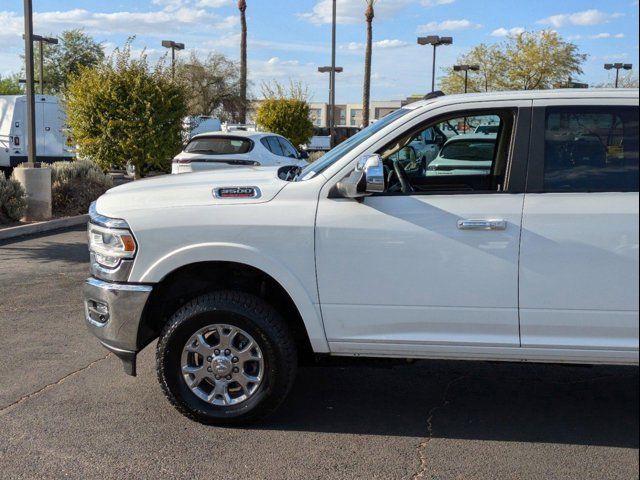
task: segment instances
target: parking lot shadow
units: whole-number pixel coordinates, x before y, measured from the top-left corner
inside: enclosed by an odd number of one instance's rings
[[[423,437],[528,442],[536,442],[638,448],[638,367],[601,367],[438,361],[421,361],[409,365],[396,362],[355,365],[351,361],[341,365],[301,368],[292,394],[277,413],[255,428]]]
[[[5,258],[21,261],[50,262],[57,261],[69,263],[88,263],[89,257],[87,241],[61,242],[57,239],[47,240],[47,236],[57,235],[56,233],[40,234],[25,238],[18,238],[1,242],[0,247]],[[82,231],[84,227],[73,230]],[[59,233],[67,232],[71,230],[67,230]]]

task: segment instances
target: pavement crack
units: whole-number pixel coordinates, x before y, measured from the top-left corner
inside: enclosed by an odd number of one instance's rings
[[[430,409],[427,418],[427,437],[415,447],[419,455],[420,465],[418,471],[413,475],[412,480],[423,479],[427,471],[428,461],[426,450],[433,437],[433,419],[436,412],[449,404],[448,394],[453,385],[468,377],[466,374],[455,378],[446,385],[443,391],[441,402]]]
[[[19,405],[32,398],[36,397],[54,387],[63,383],[69,378],[89,369],[98,363],[108,358],[112,355],[111,351],[104,356],[97,359],[82,367],[67,374],[55,382],[48,384],[41,388],[33,392],[23,396],[11,403],[1,408],[0,409],[0,416],[8,410],[15,406]]]

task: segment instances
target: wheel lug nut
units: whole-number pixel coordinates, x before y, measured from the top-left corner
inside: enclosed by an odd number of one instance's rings
[[[215,349],[214,352],[215,355],[219,355],[220,354],[220,350],[219,349]]]
[[[207,367],[207,371],[210,372],[212,372],[212,368],[211,367]]]
[[[237,363],[239,361],[238,357],[233,357],[232,360],[233,363]]]
[[[232,376],[231,378],[231,375],[227,375],[226,378],[227,380],[231,380]]]
[[[218,380],[220,379],[220,376],[219,375],[215,375],[215,379]]]
[[[228,349],[227,348],[224,352],[225,355],[230,355],[231,351]]]
[[[208,362],[211,362],[212,360],[212,356],[208,356],[207,359]]]
[[[239,372],[239,368],[238,367],[234,367],[233,370],[234,373],[238,373]]]

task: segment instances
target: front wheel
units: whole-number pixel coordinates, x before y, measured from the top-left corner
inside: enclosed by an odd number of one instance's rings
[[[293,383],[297,364],[297,355],[294,341],[286,324],[275,310],[259,298],[243,292],[218,291],[196,298],[178,310],[171,318],[161,334],[157,347],[156,363],[158,378],[166,396],[179,411],[193,420],[207,424],[224,425],[244,423],[264,417],[276,409],[285,398]]]

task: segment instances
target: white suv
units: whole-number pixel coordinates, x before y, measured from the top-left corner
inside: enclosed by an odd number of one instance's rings
[[[185,147],[183,152],[179,153],[172,161],[172,174],[187,173],[205,170],[213,170],[243,166],[278,166],[289,165],[306,166],[307,155],[298,151],[286,138],[272,133],[254,132],[236,130],[231,132],[211,132],[199,134],[192,137]]]
[[[92,277],[84,285],[86,324],[105,346],[121,358],[128,373],[135,374],[136,354],[157,337],[157,373],[167,397],[184,415],[203,423],[226,424],[248,421],[268,414],[282,402],[293,382],[298,362],[319,355],[620,364],[638,365],[639,218],[638,213],[638,90],[564,90],[465,95],[435,98],[412,104],[379,120],[304,169],[289,166],[278,169],[243,168],[181,176],[167,176],[119,186],[104,194],[92,208],[89,226]],[[452,175],[429,175],[423,164],[402,162],[396,154],[429,128],[477,124],[491,115],[498,125],[490,167],[481,173],[457,169]]]

